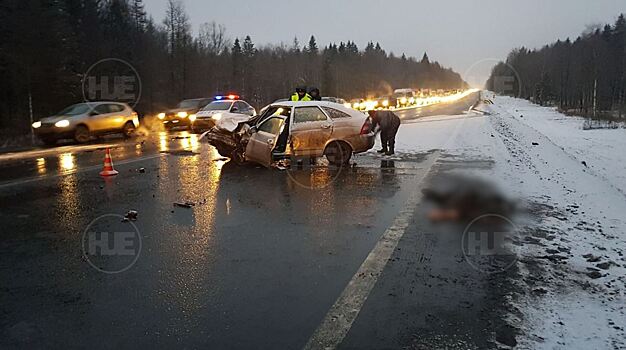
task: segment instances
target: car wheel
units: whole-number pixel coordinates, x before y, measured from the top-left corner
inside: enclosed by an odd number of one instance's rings
[[[329,163],[333,165],[340,166],[346,164],[348,164],[350,159],[352,155],[352,151],[351,147],[347,144],[343,142],[333,142],[326,148],[325,155]]]
[[[56,138],[50,137],[46,137],[44,138],[40,138],[41,141],[47,146],[54,146],[56,145],[58,140]]]
[[[128,122],[124,125],[123,130],[123,134],[125,138],[129,138],[133,136],[136,130],[136,129],[135,125],[131,122]]]
[[[78,125],[74,133],[74,138],[76,142],[80,143],[84,143],[89,141],[91,136],[89,130],[86,126],[82,125]]]

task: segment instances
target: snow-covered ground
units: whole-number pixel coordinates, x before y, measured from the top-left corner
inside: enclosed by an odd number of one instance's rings
[[[521,333],[517,340],[519,348],[582,349],[626,348],[626,257],[626,129],[582,130],[582,119],[562,115],[553,109],[540,107],[523,100],[493,96],[494,105],[480,105],[479,109],[486,111],[488,115],[470,113],[463,116],[421,119],[402,126],[397,137],[398,157],[409,157],[417,151],[441,149],[450,157],[466,160],[487,160],[494,166],[480,171],[499,186],[526,203],[532,216],[523,224],[522,243],[518,265],[521,275],[517,294],[511,297],[511,322]],[[483,96],[493,97],[491,93],[484,92]]]

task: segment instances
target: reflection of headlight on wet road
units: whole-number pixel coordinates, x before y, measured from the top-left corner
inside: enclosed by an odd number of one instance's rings
[[[56,128],[57,127],[62,128],[68,127],[70,123],[68,120],[61,120],[55,123]]]
[[[40,128],[41,126],[42,125],[40,121],[36,121],[38,122],[34,122],[32,125],[32,127],[36,129],[36,128]]]
[[[164,114],[166,113],[159,113],[158,116],[159,119],[164,119],[166,115]]]

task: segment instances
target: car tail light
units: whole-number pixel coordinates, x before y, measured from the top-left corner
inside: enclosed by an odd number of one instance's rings
[[[370,118],[367,118],[361,129],[360,134],[363,135],[369,134],[371,132],[372,122],[371,124]]]

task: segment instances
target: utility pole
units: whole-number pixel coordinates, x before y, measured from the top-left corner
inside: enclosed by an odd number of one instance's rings
[[[593,101],[593,113],[594,119],[597,115],[597,78],[594,80],[594,84]]]

